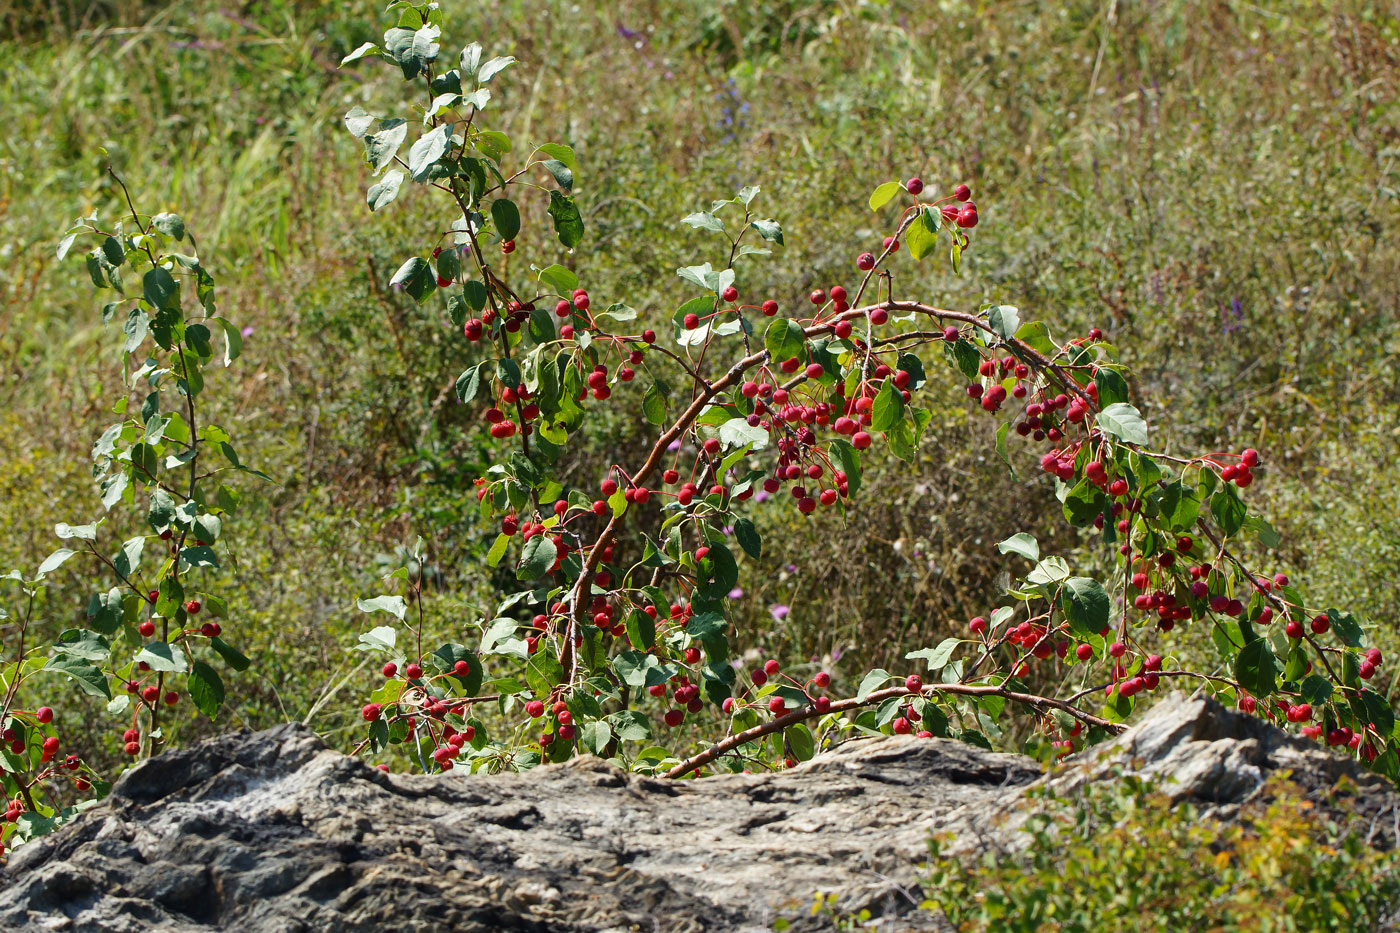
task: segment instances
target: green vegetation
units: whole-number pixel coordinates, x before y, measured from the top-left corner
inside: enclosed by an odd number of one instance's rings
[[[1397,207],[1400,178],[1400,25],[1368,4],[1230,3],[1092,4],[840,3],[532,5],[504,2],[473,15],[480,40],[521,60],[505,93],[512,138],[563,140],[585,167],[577,194],[590,232],[574,262],[598,296],[625,295],[649,323],[671,314],[674,270],[694,255],[693,232],[678,221],[696,205],[754,182],[786,231],[786,256],[750,285],[790,302],[842,276],[878,229],[864,201],[876,181],[910,175],[976,185],[983,226],[960,279],[936,265],[907,266],[908,288],[947,308],[1007,299],[1080,333],[1097,324],[1119,348],[1165,450],[1260,447],[1275,465],[1250,492],[1284,535],[1274,565],[1307,577],[1317,598],[1354,607],[1382,623],[1374,639],[1394,653],[1400,525],[1393,502],[1400,420]],[[221,305],[251,331],[213,416],[240,439],[240,454],[275,481],[247,484],[221,591],[231,598],[227,631],[257,662],[243,678],[230,678],[222,728],[304,718],[337,741],[360,726],[353,703],[374,673],[349,648],[364,622],[344,593],[374,594],[420,535],[427,539],[437,635],[453,633],[494,587],[483,558],[496,530],[476,518],[471,480],[487,466],[487,446],[451,391],[462,349],[437,302],[418,306],[386,286],[399,262],[435,235],[426,198],[402,198],[378,224],[361,223],[359,145],[339,124],[344,111],[394,99],[397,81],[379,69],[337,71],[339,58],[380,32],[380,4],[340,1],[248,5],[115,3],[19,25],[0,84],[0,358],[5,359],[0,566],[32,569],[53,548],[52,525],[91,514],[98,498],[85,465],[94,432],[108,416],[93,403],[116,374],[91,288],[55,264],[53,230],[94,209],[113,216],[121,195],[102,171],[104,146],[143,206],[178,211],[201,237],[201,257],[220,280]],[[835,517],[821,516],[797,575],[777,553],[738,604],[768,632],[764,653],[822,664],[848,679],[962,628],[999,593],[994,543],[1019,530],[1071,553],[1078,539],[1057,520],[1029,457],[1009,485],[982,419],[971,417],[951,374],[929,368],[945,386],[911,483],[906,463],[869,464],[866,483],[898,476],[858,530],[834,535]],[[588,436],[566,472],[585,477],[643,442],[643,425],[621,415]],[[53,637],[86,601],[86,583],[61,572],[42,609]],[[119,729],[64,710],[64,734],[117,760]],[[521,269],[555,256],[555,244],[523,240],[508,262]],[[789,509],[761,512],[764,533],[801,520]],[[182,739],[206,728],[186,708]],[[1208,656],[1184,631],[1176,650]],[[780,622],[769,617],[775,603],[796,607]]]
[[[1347,825],[1320,811],[1295,788],[1277,781],[1228,823],[1203,818],[1191,805],[1170,806],[1167,797],[1127,777],[1118,787],[1100,786],[1067,799],[1047,798],[1025,822],[1026,845],[1010,851],[987,851],[977,857],[941,855],[935,844],[923,909],[940,911],[959,931],[1003,930],[1012,933],[1160,930],[1265,931],[1371,930],[1392,919],[1400,903],[1400,861],[1395,852],[1379,853],[1363,840],[1365,828]],[[1345,807],[1345,791],[1335,802]]]

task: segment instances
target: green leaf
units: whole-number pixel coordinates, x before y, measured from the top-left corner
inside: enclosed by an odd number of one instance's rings
[[[644,741],[651,737],[650,721],[646,715],[634,710],[623,710],[612,714],[608,718],[620,740],[627,741]]]
[[[79,657],[63,654],[50,658],[44,669],[55,671],[70,677],[84,694],[111,699],[111,695],[106,678],[98,667],[89,661]]]
[[[950,351],[964,377],[970,381],[976,380],[979,376],[981,357],[976,348],[972,343],[964,338],[959,338]]]
[[[462,283],[464,299],[473,310],[478,312],[482,311],[486,304],[488,295],[484,282],[473,280],[469,280]]]
[[[1128,386],[1122,375],[1115,370],[1105,367],[1100,367],[1093,379],[1098,392],[1098,405],[1105,407],[1115,404],[1128,402],[1129,396]]]
[[[557,557],[557,548],[549,536],[541,534],[533,537],[525,544],[520,565],[517,571],[517,579],[524,581],[537,578],[545,574],[554,563]]]
[[[143,298],[154,308],[158,310],[167,310],[171,307],[178,292],[178,285],[169,271],[162,267],[156,267],[147,272],[143,277]]]
[[[893,381],[886,379],[875,398],[871,412],[872,420],[871,426],[874,431],[888,432],[903,420],[904,404],[902,393],[894,386]]]
[[[1088,477],[1084,477],[1067,492],[1062,506],[1063,514],[1068,522],[1078,528],[1090,523],[1098,516],[1111,509],[1111,505],[1102,492]]]
[[[756,220],[751,222],[751,226],[756,230],[763,239],[781,245],[785,245],[782,227],[776,220]]]
[[[499,163],[503,157],[511,151],[511,141],[505,133],[491,130],[481,130],[473,140],[473,145],[491,159]]]
[[[1141,415],[1135,407],[1125,402],[1118,402],[1105,406],[1096,417],[1096,423],[1100,430],[1129,443],[1143,445],[1147,443],[1147,426]]]
[[[1245,505],[1239,497],[1233,486],[1227,484],[1211,498],[1211,512],[1227,537],[1235,535],[1243,526],[1247,510]]]
[[[411,80],[426,71],[430,63],[437,58],[440,47],[437,41],[441,30],[436,26],[428,25],[415,30],[397,27],[387,31],[384,37],[384,48],[386,53],[400,65],[405,80]]]
[[[1317,674],[1311,674],[1302,681],[1299,687],[1300,697],[1303,701],[1315,707],[1319,707],[1329,699],[1333,692],[1333,685],[1327,678]]]
[[[938,223],[928,208],[919,210],[919,216],[906,228],[905,239],[911,257],[917,261],[921,260],[934,251],[937,246]]]
[[[77,552],[75,550],[67,548],[58,548],[42,562],[37,570],[36,577],[40,577],[55,570]]]
[[[962,640],[955,637],[950,637],[942,640],[936,647],[917,650],[906,654],[905,659],[927,659],[928,670],[939,670],[947,665],[953,653]]]
[[[432,652],[428,659],[440,672],[450,674],[460,685],[461,692],[469,696],[477,694],[480,688],[484,671],[482,663],[475,653],[465,646],[457,643],[445,643]],[[467,662],[467,672],[461,676],[454,673],[457,662]]]
[[[62,633],[53,647],[56,654],[70,656],[93,662],[106,660],[110,652],[110,644],[98,632],[82,629],[71,629]]]
[[[693,616],[687,623],[684,630],[686,634],[693,638],[704,641],[713,641],[725,636],[728,629],[728,623],[720,612],[705,612]]]
[[[842,472],[846,475],[849,494],[853,499],[861,487],[862,470],[860,453],[849,442],[842,439],[832,439],[830,450]]]
[[[740,545],[747,554],[756,560],[760,559],[762,554],[761,538],[753,522],[745,516],[735,519],[734,530],[735,536]]]
[[[705,289],[712,291],[719,291],[714,287],[717,283],[714,279],[715,274],[710,263],[707,262],[700,266],[681,267],[677,269],[677,275],[684,280]]]
[[[357,105],[345,114],[343,120],[347,128],[355,138],[360,139],[367,134],[375,119],[373,115]],[[373,47],[368,42],[366,46]]]
[[[1061,557],[1051,556],[1039,562],[1027,577],[1028,582],[1037,585],[1049,584],[1068,578],[1071,573],[1067,564]]]
[[[476,76],[477,82],[481,84],[489,83],[496,75],[517,61],[513,56],[499,56],[491,59],[481,65]]]
[[[1038,542],[1032,534],[1022,532],[1014,535],[998,543],[997,547],[1001,554],[1014,553],[1020,555],[1033,562],[1039,561],[1039,553]]]
[[[576,274],[571,270],[561,265],[553,264],[539,271],[538,276],[539,281],[551,287],[560,295],[567,298],[578,286],[579,282]]]
[[[869,206],[872,211],[877,211],[895,197],[903,189],[899,181],[889,181],[878,186],[871,194],[869,200]]]
[[[864,702],[871,693],[878,689],[891,679],[891,675],[883,669],[875,669],[868,672],[861,681],[856,696],[857,702]]]
[[[1244,645],[1240,650],[1235,662],[1235,678],[1249,693],[1262,700],[1274,692],[1278,673],[1276,659],[1266,639],[1258,638]]]
[[[477,72],[481,61],[482,48],[480,43],[474,42],[464,48],[459,59],[460,75],[474,76]]]
[[[406,293],[420,303],[436,288],[436,279],[431,265],[420,257],[412,257],[404,263],[390,280],[390,286]]]
[[[504,240],[514,240],[518,234],[521,226],[519,210],[513,201],[506,198],[498,198],[491,204],[491,214],[499,236]]]
[[[1013,338],[1020,325],[1018,308],[1008,305],[992,306],[988,311],[988,323],[991,328],[1004,339],[1009,340]]]
[[[95,540],[97,524],[92,524],[77,526],[61,522],[55,525],[55,534],[61,539]]]
[[[405,177],[401,170],[395,169],[386,173],[380,181],[369,188],[366,197],[367,205],[371,211],[377,211],[395,200],[399,192]]]
[[[497,376],[502,384],[513,389],[519,388],[522,382],[523,375],[519,365],[514,359],[504,357],[496,361]]]
[[[1356,648],[1362,647],[1364,632],[1358,620],[1350,613],[1335,609],[1328,609],[1327,614],[1332,628],[1338,636],[1346,645]]]
[[[648,421],[654,425],[660,425],[665,422],[667,409],[667,397],[657,383],[653,383],[646,391],[643,400],[643,412]]]
[[[625,625],[627,634],[632,647],[644,651],[648,651],[654,647],[656,642],[656,635],[655,622],[646,612],[634,609],[628,615]]]
[[[221,680],[214,668],[202,661],[196,660],[193,664],[188,681],[189,693],[196,707],[211,720],[215,719],[218,711],[225,699],[225,690]]]
[[[1369,689],[1362,689],[1361,698],[1370,721],[1382,737],[1391,736],[1395,728],[1395,718],[1393,710],[1386,698]]]
[[[357,650],[369,650],[389,652],[394,651],[397,635],[397,631],[392,626],[378,626],[359,636],[357,644],[353,647]]]
[[[612,729],[605,720],[595,720],[584,725],[580,731],[580,736],[584,746],[590,753],[600,757],[612,738]]]
[[[719,428],[719,438],[722,444],[730,448],[737,448],[751,445],[751,449],[758,450],[766,448],[769,438],[768,433],[760,426],[749,425],[745,418],[733,418],[724,422]]]
[[[151,222],[156,229],[165,235],[179,241],[184,239],[186,232],[184,221],[178,215],[168,212],[162,212],[152,217]]]
[[[682,223],[697,229],[702,229],[721,233],[725,233],[725,227],[721,219],[709,212],[694,212],[682,218]]]
[[[784,729],[784,736],[787,747],[794,759],[801,762],[811,760],[815,754],[815,740],[809,728],[803,723],[796,723]]]
[[[565,191],[572,191],[574,178],[573,173],[565,164],[557,160],[549,159],[542,162],[542,166],[552,175],[561,189]]]
[[[1130,697],[1123,697],[1120,691],[1116,690],[1106,699],[1102,708],[1104,717],[1111,722],[1120,723],[1125,722],[1132,713],[1135,706],[1135,700]]]
[[[765,333],[764,344],[774,363],[780,363],[793,358],[806,359],[806,338],[803,328],[791,320],[780,318],[771,322]]]
[[[1046,324],[1040,321],[1031,321],[1023,324],[1017,330],[1014,337],[1045,355],[1054,357],[1057,348],[1050,336],[1049,330]]]
[[[1071,630],[1076,636],[1082,639],[1092,636],[1097,636],[1108,623],[1110,614],[1110,599],[1104,587],[1097,581],[1090,578],[1076,577],[1066,581],[1062,589],[1060,598],[1061,608],[1070,624]]]
[[[581,241],[584,231],[584,226],[581,216],[573,199],[565,196],[556,191],[551,191],[548,212],[553,220],[555,231],[561,243],[567,248],[572,249]]]
[[[180,554],[180,559],[183,565],[189,567],[218,567],[219,565],[216,554],[212,548],[207,546],[194,546],[181,549]]]
[[[210,639],[211,645],[229,667],[236,671],[241,672],[247,669],[250,665],[250,660],[235,648],[217,636]]]
[[[678,671],[673,665],[664,664],[654,655],[633,650],[620,653],[612,662],[613,669],[621,680],[631,687],[642,688],[664,684]]]
[[[340,63],[340,67],[358,60],[369,54],[380,51],[375,43],[367,42],[361,45],[356,49],[342,59]],[[347,124],[351,116],[347,114]]]
[[[406,138],[408,129],[406,120],[396,118],[380,121],[378,132],[365,136],[363,140],[366,153],[366,161],[371,166],[373,173],[377,175],[393,162],[398,150]]]
[[[712,544],[706,559],[710,569],[708,575],[701,573],[702,581],[699,587],[700,595],[707,599],[717,600],[725,598],[738,582],[738,568],[732,553],[724,544]]]
[[[1256,515],[1246,517],[1243,527],[1252,532],[1263,546],[1270,549],[1277,548],[1281,543],[1282,539],[1280,534],[1267,521]]]
[[[405,618],[407,607],[404,597],[395,595],[383,595],[369,599],[358,599],[356,605],[359,610],[366,612],[382,611],[390,613],[401,621]]]
[[[443,124],[442,126],[427,132],[411,146],[407,160],[410,174],[416,182],[425,182],[429,179],[432,168],[449,149],[452,139],[452,124]]]
[[[1196,521],[1201,503],[1193,490],[1186,487],[1178,480],[1166,485],[1163,489],[1160,505],[1162,519],[1166,522],[1171,530],[1178,532],[1185,531],[1193,527]]]
[[[57,260],[62,261],[70,251],[78,236],[78,232],[74,231],[67,234],[61,239],[56,249],[56,256]]]
[[[574,151],[570,146],[556,143],[547,143],[539,146],[536,151],[546,154],[551,158],[562,163],[573,173],[577,173],[578,169]]]
[[[169,672],[183,672],[188,668],[187,660],[182,650],[177,646],[168,644],[164,642],[148,642],[136,656],[136,661],[147,663],[154,671]]]
[[[459,399],[464,403],[468,403],[474,400],[481,388],[483,380],[482,375],[483,370],[487,363],[483,362],[474,365],[463,372],[456,381],[456,389]]]
[[[240,331],[230,322],[222,318],[213,318],[223,329],[225,337],[225,353],[222,364],[226,367],[230,365],[232,361],[238,358],[242,350],[242,337]]]

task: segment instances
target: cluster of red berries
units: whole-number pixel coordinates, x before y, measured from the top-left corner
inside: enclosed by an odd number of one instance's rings
[[[805,683],[781,673],[780,663],[775,659],[767,659],[764,663],[750,672],[749,679],[752,686],[741,696],[731,696],[725,699],[721,705],[724,712],[728,715],[738,708],[750,708],[756,705],[747,699],[749,689],[756,690],[763,687],[772,679],[781,675],[790,685],[801,690],[813,709],[818,713],[825,713],[831,708],[830,696],[816,694],[816,690],[826,690],[831,684],[830,674],[824,671],[816,673],[809,681]],[[790,705],[793,701],[775,693],[768,698],[766,708],[773,716],[781,716],[798,707]],[[796,763],[788,760],[788,767]]]
[[[516,333],[527,323],[530,317],[531,306],[512,299],[507,304],[505,314],[498,314],[494,308],[487,308],[483,310],[480,317],[467,319],[463,326],[463,334],[469,341],[476,342],[492,335],[492,326],[500,322],[500,329],[508,333]]]
[[[680,726],[684,722],[685,712],[698,713],[703,709],[703,703],[699,696],[699,687],[691,682],[688,675],[683,672],[673,677],[669,682],[648,687],[648,693],[653,697],[664,699],[669,692],[672,700],[676,705],[663,712],[663,720],[666,725],[673,728]]]
[[[1245,449],[1239,456],[1239,462],[1227,464],[1220,467],[1220,477],[1226,482],[1232,482],[1241,489],[1246,488],[1252,483],[1254,478],[1252,470],[1260,464],[1260,457],[1258,451],[1251,449]]]
[[[933,738],[933,733],[926,729],[916,729],[914,724],[922,722],[921,714],[916,706],[911,703],[901,705],[896,711],[896,715],[891,722],[892,733],[899,735],[914,735],[918,738]],[[911,695],[921,697],[924,685],[921,676],[916,674],[912,674],[906,677],[903,686]]]
[[[202,636],[212,638],[222,634],[222,627],[217,621],[209,620],[202,624],[198,630]],[[150,638],[156,634],[156,627],[153,616],[149,616],[138,624],[138,632],[144,637]],[[200,600],[193,598],[184,602],[183,607],[188,616],[198,615],[203,607]],[[152,590],[147,593],[147,601],[150,606],[154,606],[159,600],[159,591]],[[208,542],[198,541],[198,545],[205,546]],[[191,633],[185,632],[180,637]]]
[[[395,719],[415,720],[421,718],[421,727],[434,744],[432,757],[442,771],[450,770],[463,745],[475,739],[475,727],[465,723],[459,730],[445,720],[450,714],[464,720],[469,709],[465,703],[451,704],[439,699],[427,699],[416,709],[408,708],[402,697],[394,706],[400,710]],[[384,717],[384,705],[371,702],[361,708],[361,718],[371,724]],[[468,677],[471,673],[471,662],[461,659],[454,663],[453,667],[439,676]],[[408,682],[418,681],[424,675],[421,666],[413,661],[404,665],[402,673]],[[387,662],[380,671],[384,677],[391,679],[400,673],[397,663]]]
[[[431,754],[432,758],[442,771],[451,770],[455,759],[459,756],[464,745],[474,737],[474,729],[470,724],[460,731],[449,724],[443,723],[439,738],[440,743],[434,749]]]
[[[1074,658],[1080,661],[1088,661],[1094,657],[1094,648],[1084,641],[1074,646],[1068,639],[1059,638],[1052,640],[1050,629],[1027,619],[1006,630],[1002,636],[1005,642],[1029,653],[1030,658],[1045,660],[1053,656],[1068,661],[1072,646]],[[1122,696],[1129,697],[1142,690],[1151,690],[1157,688],[1163,659],[1154,653],[1145,658],[1139,674],[1124,680],[1128,669],[1125,658],[1128,650],[1121,642],[1115,641],[1108,646],[1107,654],[1114,659],[1113,680],[1105,691],[1110,696],[1115,688],[1119,689]],[[989,623],[985,617],[979,616],[969,620],[969,630],[985,640],[989,639]],[[1014,676],[1023,677],[1030,671],[1023,660],[1014,672]],[[1112,630],[1106,626],[1098,632],[1101,637],[1108,637]]]
[[[695,330],[707,321],[729,314],[741,314],[743,310],[756,308],[751,305],[743,305],[718,310],[704,316],[693,312],[683,315],[681,321],[682,328],[686,330]],[[761,303],[757,308],[764,316],[771,317],[776,315],[779,309],[778,303],[774,300],[768,299]],[[739,293],[736,287],[728,285],[719,292],[719,297],[725,302],[732,304],[737,301]]]

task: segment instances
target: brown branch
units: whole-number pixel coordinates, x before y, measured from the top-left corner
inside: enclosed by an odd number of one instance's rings
[[[901,686],[874,691],[862,700],[853,697],[832,702],[826,711],[818,711],[815,706],[805,706],[779,716],[768,722],[728,737],[701,753],[683,761],[664,775],[669,778],[679,778],[700,768],[733,749],[781,730],[790,725],[833,712],[841,712],[881,702],[892,697],[905,696],[913,697],[933,693],[973,696],[998,696],[1040,710],[1050,708],[1059,709],[1091,726],[1097,726],[1115,734],[1123,732],[1126,727],[1084,712],[1064,701],[1048,697],[1016,692],[995,685],[925,684],[921,693],[913,693]]]

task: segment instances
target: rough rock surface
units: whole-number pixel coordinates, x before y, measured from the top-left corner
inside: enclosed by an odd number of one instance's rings
[[[1177,698],[1163,702],[1092,761],[1045,776],[1033,761],[948,741],[901,738],[855,741],[785,773],[675,782],[639,777],[587,758],[518,775],[433,777],[388,775],[329,749],[312,732],[297,726],[234,735],[154,759],[128,772],[105,802],[54,835],[22,848],[12,858],[0,888],[0,930],[335,931],[430,928],[460,931],[758,931],[787,916],[798,930],[824,928],[807,911],[816,892],[838,892],[843,907],[889,917],[887,931],[937,929],[933,916],[911,911],[910,891],[930,833],[951,833],[964,842],[1007,833],[1025,811],[1019,800],[1032,783],[1088,781],[1108,767],[1125,768],[1166,781],[1169,792],[1227,815],[1281,767],[1322,799],[1344,774],[1361,786],[1346,804],[1391,844],[1397,801],[1389,786],[1358,774],[1347,761],[1212,702]]]

